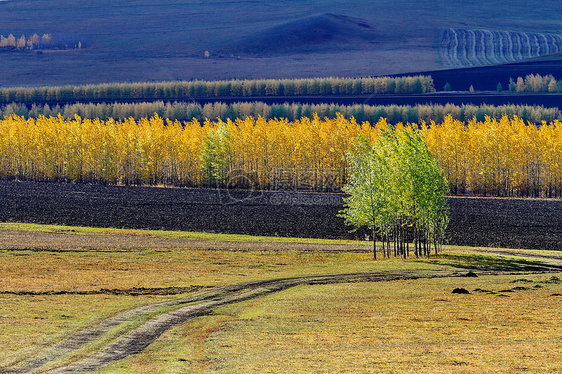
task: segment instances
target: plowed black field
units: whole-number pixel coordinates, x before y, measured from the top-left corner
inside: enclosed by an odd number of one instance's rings
[[[87,185],[1,181],[0,186],[0,221],[104,227],[198,231],[260,235],[329,238],[365,238],[365,231],[351,232],[337,215],[342,208],[342,195],[314,193],[243,191]],[[451,219],[448,231],[450,244],[480,246],[490,246],[557,250],[562,248],[562,200],[544,200],[452,197],[448,199],[451,209]]]

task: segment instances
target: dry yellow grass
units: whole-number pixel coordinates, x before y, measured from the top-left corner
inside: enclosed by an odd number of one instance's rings
[[[211,315],[194,319],[167,332],[141,353],[98,371],[106,373],[238,372],[481,372],[553,371],[561,348],[562,331],[556,320],[562,298],[549,295],[562,292],[560,284],[539,283],[552,275],[524,275],[533,282],[509,283],[523,276],[503,275],[474,278],[456,278],[315,286],[302,286],[265,297],[224,307]],[[201,249],[201,241],[159,237],[158,242],[147,241],[143,232],[73,234],[52,234],[51,240],[64,239],[65,247],[53,245],[45,250],[0,250],[0,368],[30,357],[77,331],[118,313],[138,306],[186,296],[178,295],[46,294],[53,291],[78,292],[106,289],[154,288],[227,285],[239,282],[316,274],[332,274],[357,272],[420,271],[460,267],[487,270],[498,268],[511,271],[528,271],[538,265],[534,260],[457,250],[429,259],[390,260],[372,261],[370,253],[344,252],[342,248],[356,249],[358,243],[252,243],[213,240],[212,249]],[[452,288],[459,286],[472,290],[476,288],[496,290],[537,285],[544,287],[510,293],[505,298],[494,294],[451,295]],[[113,240],[130,241],[130,250],[83,247],[84,243],[105,242]],[[37,244],[44,236],[30,232],[18,238]],[[342,246],[336,251],[321,251],[333,245]],[[142,316],[132,324],[142,323]],[[36,292],[32,295],[16,292]]]
[[[300,244],[290,243],[257,243],[246,251],[247,243],[222,241],[216,235],[212,250],[188,249],[192,247],[198,248],[207,242],[161,237],[155,247],[153,241],[145,241],[147,234],[140,232],[105,232],[60,234],[61,227],[42,228],[47,231],[60,233],[49,238],[51,247],[37,251],[25,250],[0,250],[0,367],[34,355],[47,345],[58,342],[73,332],[120,312],[137,306],[187,295],[154,296],[146,295],[141,296],[104,294],[90,295],[71,294],[61,295],[43,293],[97,291],[104,289],[158,288],[199,286],[210,287],[254,280],[306,275],[366,271],[434,269],[441,266],[397,260],[373,262],[369,253],[343,252],[313,252],[338,243],[304,243],[305,253],[296,250]],[[105,247],[100,250],[81,248],[93,243],[94,235],[105,237],[99,242],[126,240],[134,249],[113,251]],[[24,249],[29,243],[32,247],[44,244],[44,234],[31,231],[17,237]],[[261,245],[268,250],[260,250],[255,245]],[[20,294],[30,292],[39,293],[38,295]],[[355,248],[358,244],[352,244],[347,247]],[[57,240],[65,245],[56,245]]]
[[[0,367],[17,362],[23,359],[33,357],[47,347],[60,341],[71,332],[76,331],[86,326],[91,325],[113,315],[119,311],[129,309],[137,306],[156,302],[166,297],[149,295],[133,297],[99,294],[101,295],[0,295],[0,350]]]
[[[550,295],[562,292],[562,284],[545,283],[553,274],[545,275],[507,275],[472,278],[427,279],[374,283],[363,283],[298,287],[259,299],[225,307],[213,315],[190,322],[171,330],[139,357],[133,357],[99,372],[133,372],[178,373],[184,372],[261,373],[515,373],[525,372],[559,373],[562,350],[562,325],[558,322],[562,297]],[[477,288],[498,291],[523,286],[530,289],[499,293],[473,292]],[[450,293],[456,286],[468,288],[473,294],[459,295]],[[530,281],[516,281],[523,278]]]
[[[268,251],[234,252],[227,250],[179,250],[131,252],[51,252],[13,251],[0,251],[0,291],[33,291],[37,292],[60,291],[76,291],[110,289],[128,289],[134,287],[164,287],[215,286],[252,280],[304,275],[388,270],[403,270],[436,269],[442,267],[423,262],[395,260],[373,262],[369,253],[305,253],[294,251]]]

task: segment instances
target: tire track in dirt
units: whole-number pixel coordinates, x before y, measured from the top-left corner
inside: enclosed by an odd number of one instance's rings
[[[152,304],[130,310],[105,320],[96,325],[87,328],[54,345],[32,360],[22,364],[18,364],[8,368],[0,368],[0,373],[12,374],[35,373],[73,373],[93,370],[110,364],[142,351],[170,328],[183,323],[190,319],[210,313],[217,307],[266,295],[300,285],[330,284],[354,282],[376,282],[409,279],[453,277],[463,277],[463,270],[449,270],[445,271],[405,272],[390,273],[386,272],[321,275],[278,279],[254,282],[246,282],[212,289],[184,299]],[[54,362],[65,358],[98,339],[111,330],[160,309],[175,306],[180,307],[174,310],[161,313],[120,336],[99,351],[63,366],[53,367]]]

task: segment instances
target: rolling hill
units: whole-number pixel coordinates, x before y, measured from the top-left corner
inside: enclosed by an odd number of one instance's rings
[[[331,0],[293,0],[278,2],[270,0],[234,1],[166,0],[155,2],[146,0],[79,2],[67,0],[2,0],[0,4],[0,35],[17,37],[48,34],[60,39],[79,38],[85,48],[48,50],[43,51],[0,47],[0,86],[80,84],[107,82],[154,81],[202,79],[322,77],[331,76],[365,76],[406,73],[512,62],[562,51],[562,3],[550,0],[534,4],[522,0],[489,2],[482,0],[468,2],[456,0],[447,1],[409,0],[394,2],[383,0]]]
[[[378,34],[374,25],[369,24],[369,21],[358,18],[353,18],[342,15],[330,13],[325,13],[301,18],[262,30],[243,39],[231,49],[231,53],[253,54],[261,56],[312,52],[312,51],[320,53],[330,51],[358,50],[362,49],[375,48],[375,44]]]

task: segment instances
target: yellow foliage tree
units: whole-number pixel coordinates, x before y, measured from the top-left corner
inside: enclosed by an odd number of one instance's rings
[[[346,119],[340,115],[333,119],[322,119],[315,115],[292,121],[285,119],[246,118],[226,121],[184,122],[165,120],[155,114],[151,118],[115,120],[83,119],[77,115],[70,119],[40,116],[36,119],[26,119],[12,115],[0,121],[0,177],[42,181],[69,181],[95,183],[200,186],[204,183],[204,153],[214,163],[218,154],[221,164],[221,183],[240,188],[338,190],[348,181],[348,166],[346,156],[359,136],[373,142],[392,127],[384,119],[374,124]],[[484,121],[472,120],[466,123],[448,116],[441,122],[394,126],[397,134],[406,133],[408,128],[419,128],[429,150],[436,158],[450,184],[451,192],[457,194],[472,193],[505,196],[531,196],[560,197],[562,189],[562,123],[555,121],[538,126],[525,122],[517,116],[497,118],[486,117]]]

